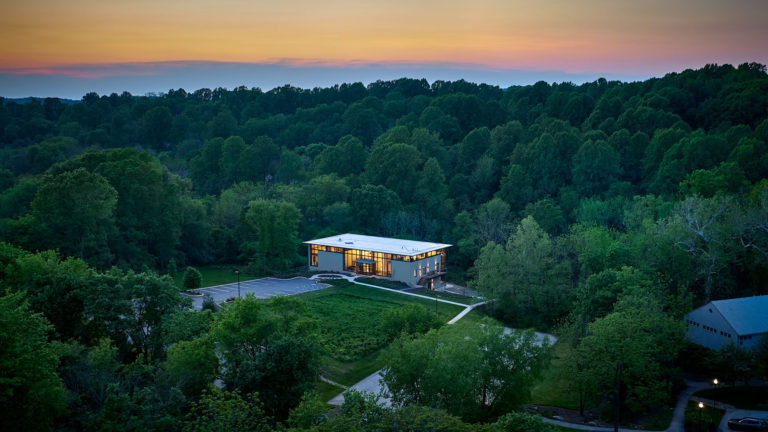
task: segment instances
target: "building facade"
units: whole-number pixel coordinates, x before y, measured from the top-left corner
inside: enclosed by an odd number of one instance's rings
[[[713,301],[689,313],[685,318],[689,340],[700,345],[713,349],[718,350],[731,343],[741,348],[750,349],[756,346],[762,337],[768,333],[768,295]]]
[[[446,249],[452,245],[446,244],[351,234],[342,234],[335,236],[303,242],[308,245],[308,266],[311,271],[325,271],[375,276],[400,281],[412,286],[422,285],[433,289],[441,283],[446,270]]]

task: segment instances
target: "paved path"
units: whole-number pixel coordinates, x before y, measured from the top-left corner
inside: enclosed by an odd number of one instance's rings
[[[332,279],[345,279],[353,283],[378,289],[397,293],[399,294],[411,296],[434,301],[437,297],[428,296],[413,293],[406,291],[409,289],[394,289],[366,283],[360,282],[356,280],[356,276],[352,276],[340,274],[332,274]],[[471,305],[438,298],[437,298],[437,302],[450,304],[467,308],[470,306],[473,308],[485,303],[483,302]],[[324,280],[329,275],[318,274],[320,275],[314,275],[309,278],[312,280]]]
[[[476,303],[468,306],[461,312],[447,323],[448,324],[453,324],[462,318],[467,314],[477,307],[485,304],[485,302],[479,302],[481,303]]]
[[[386,387],[381,381],[381,370],[375,372],[349,388],[361,392],[366,392],[377,394],[379,402],[384,406],[391,406],[391,400],[388,396],[388,392]],[[333,274],[333,278],[342,278],[357,284],[397,293],[431,300],[435,300],[436,298],[412,293],[406,291],[387,288],[371,284],[364,283],[356,281],[354,276],[340,275]],[[443,303],[455,305],[465,308],[446,324],[454,324],[475,308],[486,303],[481,302],[469,305],[437,298],[437,301]],[[540,343],[546,338],[549,342],[551,346],[557,339],[552,335],[536,332],[537,342]],[[331,399],[328,403],[334,405],[341,405],[344,401],[344,392]],[[319,275],[315,275],[310,279],[323,279],[323,274]],[[505,327],[505,333],[509,333],[513,330]],[[324,379],[325,382],[331,382],[328,380]],[[343,388],[344,386],[338,385]]]
[[[384,406],[391,406],[391,399],[388,395],[388,390],[385,385],[381,382],[381,375],[382,369],[375,372],[349,388],[361,392],[368,392],[378,395],[378,401]],[[329,404],[339,406],[343,404],[344,400],[344,393],[348,390],[346,390],[328,401]],[[462,305],[467,307],[449,322],[449,324],[453,324],[459,319],[467,314],[475,305],[470,306]],[[409,293],[401,293],[405,294]]]
[[[388,390],[385,385],[381,382],[381,374],[382,370],[378,370],[349,388],[361,392],[368,392],[378,395],[378,400],[380,404],[387,407],[391,406],[391,399],[388,394]],[[464,316],[475,307],[484,303],[478,303],[473,305],[468,306],[447,323],[452,325]],[[551,345],[557,339],[552,335],[536,332],[537,342],[542,343],[544,339],[547,339]],[[328,401],[329,404],[339,406],[343,404],[345,391]],[[513,330],[505,327],[505,333],[509,333]]]
[[[345,389],[345,390],[349,388],[346,386],[331,380],[322,375],[319,375],[319,379],[322,381],[335,386]]]
[[[364,283],[352,280],[353,283],[383,290],[397,293],[410,296],[417,297],[433,301],[437,298],[435,297],[427,296],[404,291],[395,289],[387,288],[371,284]],[[463,307],[467,307],[467,305],[463,303],[455,302],[438,298],[437,299],[438,302],[443,303],[455,305]]]
[[[710,382],[686,381],[687,388],[681,392],[678,398],[670,425],[662,432],[684,432],[684,413],[688,402],[692,397],[694,392],[711,387]],[[391,400],[387,395],[387,389],[381,382],[381,369],[349,388],[362,392],[369,392],[379,395],[379,401],[385,406],[391,406]],[[768,418],[768,411],[751,411],[734,409],[724,404],[712,401],[702,400],[706,405],[727,408],[717,432],[728,432],[727,421],[732,418],[747,417],[759,417]],[[541,419],[546,423],[577,430],[604,432],[612,432],[614,427],[600,427],[567,422],[548,418]],[[439,302],[461,306],[465,308],[447,324],[453,324],[462,318],[476,307],[485,304],[483,302],[467,305],[438,298]],[[431,300],[436,298],[354,281],[354,277],[339,275],[343,278],[357,284]],[[540,344],[546,338],[551,346],[558,339],[550,334],[536,332],[537,340]],[[344,401],[343,392],[327,402],[333,405],[341,405]],[[636,429],[619,428],[619,432],[659,432]],[[512,332],[511,328],[505,328],[505,332]]]
[[[733,418],[754,417],[768,419],[768,411],[747,410],[739,409],[729,408],[724,415],[720,424],[718,427],[718,432],[728,432],[727,421]]]
[[[385,407],[391,406],[391,399],[388,395],[387,387],[381,382],[381,371],[380,369],[352,386],[349,389],[355,390],[359,392],[365,392],[378,395],[377,403]],[[344,403],[344,391],[327,402],[329,404],[339,406]]]
[[[684,414],[688,401],[692,399],[703,402],[708,406],[712,406],[721,408],[726,408],[726,412],[717,431],[728,432],[727,422],[730,418],[750,416],[755,417],[768,417],[768,411],[751,411],[734,409],[728,405],[722,403],[709,400],[704,400],[700,398],[693,398],[693,394],[700,390],[711,388],[710,382],[692,381],[686,380],[687,388],[681,392],[678,398],[670,425],[663,432],[684,432]],[[610,432],[614,430],[613,427],[599,427],[567,422],[548,418],[543,418],[543,422],[572,429],[603,432]],[[637,429],[620,428],[619,431],[626,432],[651,432]]]
[[[277,295],[295,295],[324,288],[330,286],[319,281],[302,277],[297,277],[288,279],[266,278],[243,281],[239,282],[241,298],[250,292],[257,298],[268,298]],[[234,298],[238,297],[238,282],[197,289],[202,294],[210,294],[213,298],[215,303],[219,304],[230,298]],[[199,310],[202,308],[202,296],[188,296],[192,298],[194,309]]]

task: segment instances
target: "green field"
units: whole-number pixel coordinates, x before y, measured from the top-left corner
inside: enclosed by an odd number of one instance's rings
[[[207,287],[220,285],[237,282],[237,276],[234,272],[234,266],[216,265],[197,267],[202,275],[202,288]],[[174,278],[175,285],[182,289],[183,289],[183,278],[186,267],[181,267]],[[257,276],[240,273],[240,281],[252,280]]]
[[[351,385],[383,367],[382,350],[390,344],[391,340],[381,329],[382,312],[408,304],[421,304],[430,311],[435,311],[435,305],[433,301],[354,284],[344,280],[330,281],[333,286],[328,288],[299,295],[307,304],[311,314],[318,324],[320,341],[326,351],[321,369],[322,374],[332,380],[345,385]],[[460,306],[438,303],[437,313],[442,322],[446,322],[463,310]]]
[[[400,307],[407,304],[421,304],[430,311],[435,311],[435,303],[428,300],[354,284],[344,280],[335,280],[330,282],[333,286],[325,289],[302,294],[298,296],[306,301],[313,316],[319,323],[321,342],[327,350],[327,355],[337,360],[345,362],[363,358],[387,345],[390,341],[381,328],[382,313],[387,310]],[[463,310],[458,306],[439,303],[436,311],[442,321],[446,322]]]
[[[450,292],[440,291],[438,292],[424,288],[408,291],[415,294],[417,294],[432,297],[436,296],[440,299],[446,300],[469,305],[483,301],[475,297],[471,297],[458,294]]]
[[[370,284],[392,289],[396,289],[401,290],[409,287],[408,285],[402,282],[393,280],[384,279],[368,277],[358,277],[355,279],[357,282]]]
[[[322,401],[328,401],[344,391],[344,388],[339,387],[325,382],[320,380],[317,380],[315,387],[317,394]]]
[[[578,393],[570,389],[565,368],[565,357],[568,353],[570,347],[564,343],[556,342],[553,346],[553,354],[550,366],[543,374],[539,382],[533,388],[531,392],[531,403],[542,405],[556,406],[571,409],[579,409]]]

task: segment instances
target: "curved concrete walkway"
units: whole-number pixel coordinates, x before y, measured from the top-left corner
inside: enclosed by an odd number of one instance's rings
[[[681,392],[678,398],[670,425],[663,432],[684,432],[685,411],[688,401],[692,399],[703,402],[705,405],[720,408],[726,408],[726,412],[718,428],[719,432],[728,432],[727,421],[732,418],[747,417],[768,417],[768,411],[754,411],[734,409],[733,407],[722,403],[710,400],[705,400],[701,398],[693,398],[693,394],[700,390],[711,388],[711,384],[708,382],[686,380],[687,388]],[[612,427],[599,427],[567,422],[548,418],[543,418],[543,422],[572,429],[603,432],[611,432],[615,429]],[[622,432],[658,432],[636,429],[618,428]]]
[[[344,279],[358,285],[366,286],[382,290],[393,292],[400,294],[426,299],[432,301],[436,299],[435,297],[428,296],[412,293],[406,291],[383,287],[376,285],[356,281],[357,276],[352,276],[340,274],[332,274],[333,278],[325,278],[328,279]],[[441,299],[438,296],[437,302],[455,305],[463,307],[468,307],[467,304]],[[313,280],[323,280],[323,273],[309,277]],[[481,302],[470,306],[477,307],[485,302]]]
[[[753,417],[768,419],[768,411],[748,410],[738,409],[732,408],[728,408],[725,413],[718,428],[718,432],[725,432],[729,431],[727,424],[729,420],[734,418]],[[718,406],[722,406],[720,403]]]
[[[339,406],[343,404],[344,400],[344,393],[350,389],[360,392],[366,392],[378,395],[377,402],[383,406],[387,407],[391,406],[391,399],[388,395],[388,389],[381,381],[381,374],[382,370],[378,370],[362,380],[356,383],[343,392],[328,401],[328,404]],[[453,324],[468,313],[475,305],[467,306],[464,310],[451,320],[447,324]],[[367,284],[364,285],[372,286]]]
[[[381,381],[381,370],[378,370],[328,401],[329,404],[338,406],[344,403],[344,394],[347,390],[352,389],[361,392],[368,392],[378,395],[378,402],[384,406],[391,406],[391,400],[388,395],[386,386]],[[431,301],[437,300],[439,302],[464,307],[464,309],[447,323],[450,325],[456,323],[475,308],[485,304],[485,302],[480,302],[469,305],[437,298],[379,286],[355,281],[356,276],[351,276],[340,274],[332,274],[330,279],[344,279],[356,284],[361,285],[405,295],[427,299]],[[551,346],[557,339],[554,335],[536,332],[536,342],[540,344],[546,339]],[[320,274],[314,275],[309,279],[318,280],[322,280],[324,275]],[[513,330],[505,327],[505,333],[509,333]],[[336,384],[324,377],[321,377],[322,380]],[[337,386],[344,388],[341,384]]]

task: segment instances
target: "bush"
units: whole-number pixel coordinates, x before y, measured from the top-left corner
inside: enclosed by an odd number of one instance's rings
[[[501,417],[494,423],[490,425],[489,432],[554,432],[556,429],[552,426],[543,422],[541,416],[533,414],[517,412],[512,412]]]
[[[202,311],[209,310],[212,312],[216,312],[218,309],[218,307],[215,302],[213,298],[209,293],[205,293],[203,296],[202,307]]]
[[[409,304],[396,309],[388,310],[383,314],[382,323],[382,328],[385,334],[391,338],[395,338],[403,332],[410,335],[415,334],[421,334],[425,333],[431,329],[440,327],[441,323],[435,314],[422,306],[414,304]]]
[[[167,266],[167,272],[171,277],[175,277],[178,272],[178,269],[177,264],[175,259],[171,258],[168,263]]]
[[[202,274],[198,270],[193,267],[187,267],[183,279],[183,285],[185,289],[190,290],[196,289],[201,287],[202,283]]]

